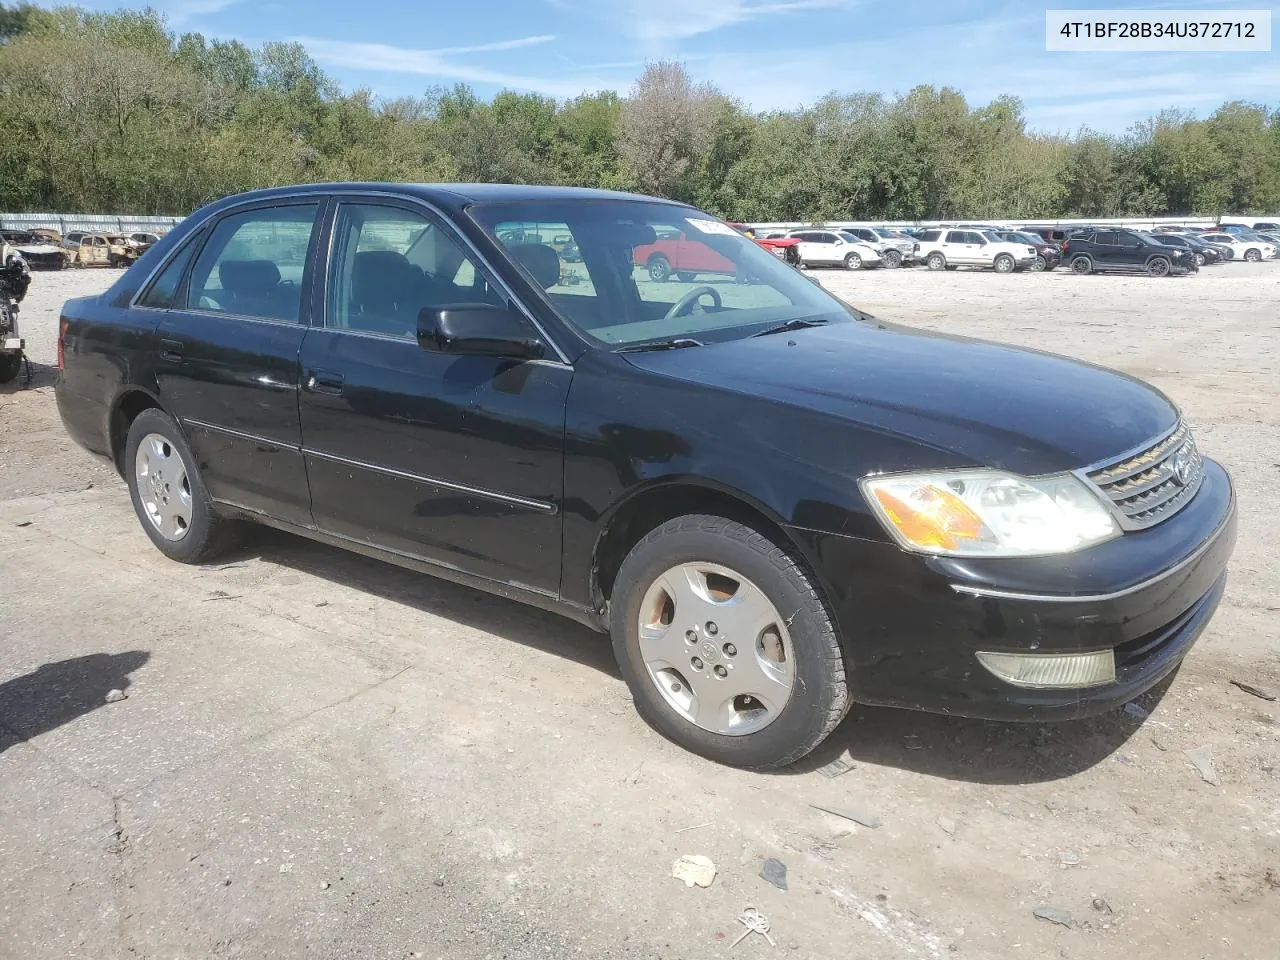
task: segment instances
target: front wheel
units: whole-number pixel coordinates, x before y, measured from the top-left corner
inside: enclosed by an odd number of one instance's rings
[[[892,249],[886,249],[881,254],[883,263],[887,268],[894,269],[901,267],[903,262],[903,256],[900,251]]]
[[[1163,257],[1156,257],[1148,262],[1147,269],[1148,274],[1153,277],[1163,277],[1169,274],[1171,267],[1170,261]]]
[[[1000,254],[995,258],[993,266],[996,273],[1011,273],[1015,269],[1016,264],[1012,256],[1005,254]]]
[[[1244,257],[1245,260],[1251,262],[1259,262],[1261,259],[1261,252],[1257,249],[1250,248],[1246,251]]]
[[[1090,259],[1086,256],[1077,256],[1071,262],[1071,268],[1073,272],[1078,275],[1085,275],[1092,272],[1092,264]]]
[[[126,441],[123,465],[135,511],[145,531],[157,548],[169,558],[186,563],[205,562],[224,550],[232,541],[236,527],[217,513],[197,468],[195,459],[173,419],[159,409],[148,409],[140,413],[131,424]]]
[[[666,522],[635,545],[618,572],[611,598],[611,630],[615,654],[642,718],[660,733],[685,748],[719,763],[758,769],[782,767],[801,759],[823,741],[846,714],[850,702],[843,655],[832,619],[813,581],[794,555],[750,527],[715,515],[687,515]]]
[[[862,269],[863,263],[861,256],[855,252],[851,252],[844,257],[844,265],[847,269],[854,270]]]
[[[1046,270],[1047,262],[1043,256],[1037,255],[1030,265],[1030,269],[1034,272],[1042,272]]]
[[[676,276],[679,280],[686,283],[691,282],[696,278],[696,274],[689,271],[677,271]]]
[[[1206,259],[1203,254],[1199,253],[1195,253],[1195,260],[1198,267],[1202,267],[1206,264]]]
[[[945,257],[941,253],[935,252],[929,255],[926,261],[928,269],[932,271],[938,271],[943,269],[946,265]]]

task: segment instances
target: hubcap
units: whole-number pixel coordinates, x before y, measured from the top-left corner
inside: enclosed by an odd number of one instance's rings
[[[186,535],[190,527],[192,515],[192,494],[186,467],[177,451],[163,435],[152,433],[144,437],[138,448],[135,460],[135,478],[139,498],[151,523],[167,540],[178,541]]]
[[[638,621],[640,651],[650,678],[667,703],[681,716],[703,729],[722,735],[741,736],[762,730],[777,718],[790,698],[794,681],[794,659],[786,623],[757,585],[729,568],[709,563],[686,563],[669,569],[654,581],[643,598]]]

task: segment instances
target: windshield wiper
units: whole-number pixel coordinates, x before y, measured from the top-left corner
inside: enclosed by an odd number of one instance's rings
[[[702,342],[692,338],[673,338],[669,339],[632,344],[618,348],[615,352],[619,353],[628,352],[637,352],[655,350],[664,350],[703,346]]]
[[[758,337],[773,334],[788,332],[828,324],[827,320],[819,318],[795,318],[769,328],[752,335],[754,337]]]

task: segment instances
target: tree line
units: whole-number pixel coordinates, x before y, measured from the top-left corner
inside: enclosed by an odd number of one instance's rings
[[[757,113],[673,62],[652,62],[626,94],[602,90],[565,101],[507,90],[484,102],[467,85],[431,88],[421,96],[379,100],[365,90],[344,92],[298,44],[271,42],[255,48],[190,32],[177,35],[154,10],[97,13],[71,7],[50,10],[25,4],[0,7],[0,210],[181,215],[220,196],[256,187],[299,182],[358,180],[550,183],[635,190],[690,202],[720,216],[745,220],[1029,218],[1242,214],[1280,212],[1280,111],[1241,101],[1225,103],[1205,119],[1170,108],[1116,136],[1085,129],[1070,137],[1028,131],[1021,102],[1011,95],[974,107],[956,89],[919,86],[904,95],[831,93],[810,107]]]

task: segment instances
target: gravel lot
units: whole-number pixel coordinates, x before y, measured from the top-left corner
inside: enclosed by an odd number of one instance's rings
[[[809,766],[770,777],[714,767],[660,740],[637,719],[602,638],[553,616],[266,530],[218,567],[190,568],[163,560],[137,525],[122,481],[64,437],[53,401],[53,347],[58,306],[65,298],[103,289],[114,272],[36,273],[22,316],[36,379],[0,388],[0,925],[0,958],[328,957],[723,957],[742,928],[733,918],[749,904],[770,916],[775,950],[754,934],[731,955],[927,960],[946,958],[1275,958],[1280,917],[1280,706],[1233,687],[1232,678],[1280,693],[1280,547],[1267,539],[1280,472],[1279,263],[1226,265],[1177,279],[890,271],[817,273],[834,290],[886,319],[1043,348],[1114,366],[1154,382],[1181,404],[1204,450],[1232,470],[1240,494],[1241,532],[1227,595],[1217,617],[1165,694],[1145,699],[1149,719],[1123,714],[1063,726],[1001,725],[858,707]],[[707,854],[720,870],[711,889],[687,888],[669,874],[681,854]],[[812,809],[811,803],[877,815],[883,824],[872,830]],[[766,856],[787,863],[789,890],[777,890],[757,876]],[[1183,751],[1209,749],[1217,783],[1205,782]],[[1069,912],[1071,927],[1033,916],[1044,905]],[[836,779],[817,767],[842,758],[854,768]]]

